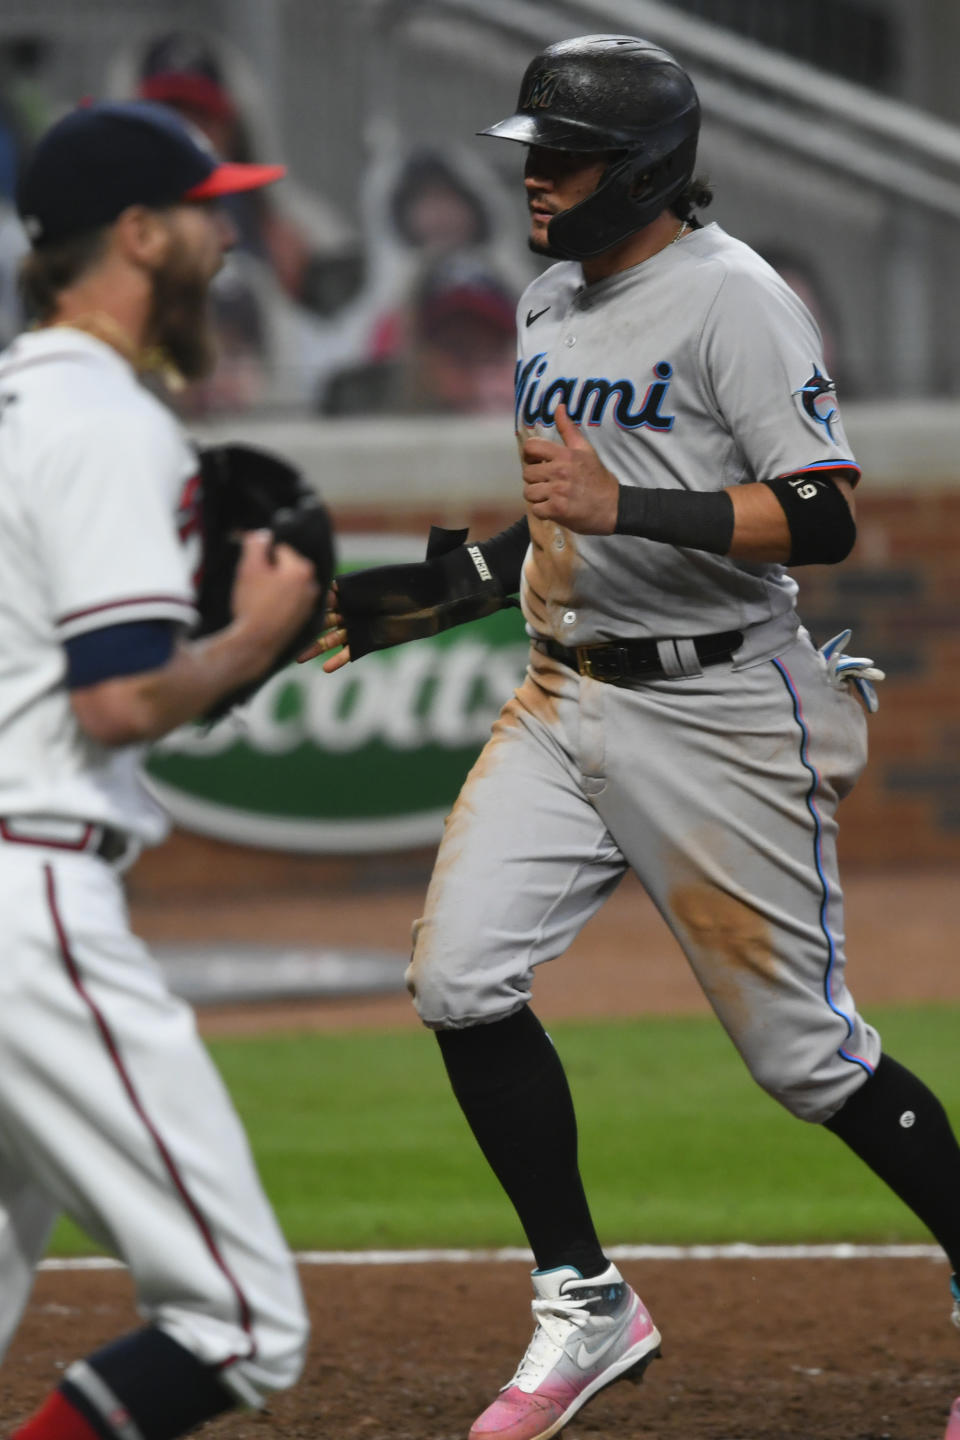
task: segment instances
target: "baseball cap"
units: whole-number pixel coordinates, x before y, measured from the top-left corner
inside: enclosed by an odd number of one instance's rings
[[[197,130],[168,107],[147,100],[80,106],[53,125],[39,140],[17,186],[17,206],[25,231],[35,247],[112,223],[128,207],[139,204],[156,207],[215,198],[261,187],[279,179],[287,172],[283,166],[225,162],[219,159]]]
[[[163,35],[150,44],[141,63],[137,93],[142,98],[177,106],[184,106],[198,113],[227,119],[235,115],[236,109],[226,84],[221,66],[211,45],[200,35],[187,31],[175,31]]]
[[[422,333],[432,335],[451,320],[471,316],[487,324],[492,329],[511,335],[515,329],[516,301],[501,280],[486,267],[476,263],[466,256],[453,256],[441,262],[425,276],[419,291],[419,320]]]

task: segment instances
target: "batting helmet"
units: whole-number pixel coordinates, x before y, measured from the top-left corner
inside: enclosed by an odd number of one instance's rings
[[[692,81],[674,58],[662,48],[633,36],[587,35],[553,44],[532,59],[523,77],[517,113],[479,133],[551,149],[579,152],[612,151],[614,156],[592,195],[552,218],[547,231],[550,249],[563,258],[583,259],[598,255],[648,224],[681,193],[693,175],[701,111]]]

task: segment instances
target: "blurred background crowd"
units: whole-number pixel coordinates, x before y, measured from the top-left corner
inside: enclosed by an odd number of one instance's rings
[[[82,99],[143,97],[178,107],[227,158],[286,163],[285,181],[230,201],[240,241],[214,285],[221,358],[213,377],[174,398],[197,441],[243,440],[285,453],[318,485],[334,512],[344,564],[419,558],[430,524],[469,525],[478,539],[515,521],[520,501],[512,420],[516,300],[543,263],[527,251],[521,147],[477,138],[476,132],[513,111],[526,61],[551,41],[585,32],[634,32],[666,46],[691,70],[705,111],[699,162],[717,197],[706,215],[760,251],[814,312],[865,482],[858,489],[858,545],[849,563],[802,572],[802,616],[818,643],[852,625],[856,652],[874,656],[888,674],[871,728],[871,764],[844,812],[845,864],[947,867],[952,877],[960,857],[960,589],[956,559],[960,513],[960,286],[955,282],[960,222],[959,0],[4,0],[0,8],[0,345],[22,325],[14,275],[25,244],[13,203],[17,169],[46,124]],[[181,832],[135,870],[133,889],[159,895],[157,914],[182,915],[184,887],[307,889],[306,857],[334,865],[337,885],[385,886],[404,874],[427,875],[422,848],[433,845],[467,768],[526,661],[522,625],[513,612],[456,632],[449,648],[430,641],[377,655],[333,678],[316,666],[294,667],[261,692],[237,733],[180,734],[153,753],[150,772]]]
[[[328,415],[462,413],[509,409],[513,398],[514,314],[517,295],[535,271],[523,253],[520,204],[511,224],[507,191],[497,176],[442,127],[424,141],[404,142],[393,126],[384,124],[376,141],[350,130],[346,118],[331,128],[307,108],[296,116],[297,128],[308,127],[311,147],[349,150],[356,188],[346,204],[298,175],[296,163],[278,189],[233,196],[226,202],[240,238],[213,290],[221,362],[208,382],[191,387],[177,402],[189,418],[258,411]],[[83,96],[150,99],[174,107],[200,129],[223,158],[242,161],[286,158],[276,102],[258,71],[256,45],[238,43],[240,5],[193,5],[190,25],[173,26],[179,6],[127,4],[111,7],[118,44],[104,53],[98,74],[79,66],[59,25],[41,31],[33,15],[29,28],[5,34],[0,15],[0,337],[5,345],[23,322],[15,282],[16,266],[25,244],[13,206],[17,169],[42,129]],[[313,82],[321,90],[338,63],[314,14],[307,17]],[[293,6],[263,0],[255,32]],[[312,11],[345,9],[319,3]]]
[[[955,0],[616,0],[536,5],[526,0],[64,0],[14,1],[0,10],[0,341],[6,342],[21,323],[14,276],[23,241],[12,203],[17,167],[44,126],[83,96],[157,99],[185,113],[227,159],[285,160],[290,177],[275,188],[230,201],[240,241],[215,287],[221,358],[215,375],[180,401],[188,418],[255,413],[332,416],[462,414],[509,410],[513,400],[514,304],[539,264],[525,249],[520,150],[473,138],[476,130],[510,112],[525,61],[540,44],[577,31],[616,29],[652,35],[690,65],[706,110],[702,157],[718,191],[711,216],[760,250],[798,291],[816,315],[842,395],[864,398],[951,394],[960,375],[960,321],[952,279],[960,205],[960,101],[954,65],[960,20]]]

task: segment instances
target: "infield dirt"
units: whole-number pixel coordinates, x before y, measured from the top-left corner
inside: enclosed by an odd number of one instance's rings
[[[928,1261],[724,1261],[626,1264],[623,1271],[645,1297],[664,1335],[664,1359],[652,1366],[642,1387],[618,1384],[597,1398],[564,1432],[569,1440],[940,1440],[951,1398],[960,1392],[960,1337],[948,1322],[947,1265]],[[464,1440],[473,1419],[511,1374],[530,1335],[529,1286],[524,1265],[491,1264],[304,1267],[302,1276],[315,1328],[311,1354],[301,1386],[276,1400],[269,1416],[231,1415],[203,1432],[215,1440]],[[150,883],[134,887],[133,923],[148,940],[256,938],[403,949],[423,893],[418,882],[372,894],[334,886],[317,892],[190,894],[188,886],[177,904]],[[847,877],[849,976],[860,1006],[960,999],[957,890],[951,874]],[[668,932],[639,889],[627,881],[564,958],[537,977],[537,1009],[547,1019],[699,1011],[704,1004]],[[30,1306],[1,1375],[0,1432],[9,1432],[55,1383],[70,1360],[136,1324],[128,1278],[123,1272],[50,1272],[41,1274]],[[405,995],[202,1012],[205,1032],[416,1025]]]
[[[650,1367],[643,1385],[617,1384],[602,1394],[569,1425],[564,1440],[858,1440],[940,1440],[950,1400],[960,1389],[960,1338],[947,1321],[946,1266],[926,1261],[779,1261],[651,1262],[622,1268],[650,1306],[664,1337],[664,1358]],[[521,1264],[307,1267],[301,1272],[315,1326],[312,1348],[301,1386],[275,1400],[270,1416],[230,1415],[203,1432],[214,1440],[464,1440],[474,1418],[511,1374],[529,1337],[529,1282]],[[0,1426],[6,1432],[38,1402],[81,1346],[85,1351],[135,1323],[124,1272],[57,1272],[39,1276],[35,1296],[4,1370]]]

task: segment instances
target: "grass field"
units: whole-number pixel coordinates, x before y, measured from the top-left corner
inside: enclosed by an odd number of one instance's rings
[[[554,1026],[551,1032],[569,1073],[580,1122],[582,1168],[601,1237],[612,1243],[868,1240],[924,1240],[929,1238],[905,1208],[831,1134],[792,1119],[755,1086],[718,1025],[710,1018],[657,1019]],[[341,1248],[524,1244],[512,1211],[483,1162],[448,1089],[436,1044],[425,1032],[357,1033],[249,1037],[210,1045],[249,1131],[265,1184],[294,1248]],[[889,1052],[924,1076],[960,1128],[960,1007],[871,1012]],[[53,1251],[72,1255],[92,1248],[81,1234],[64,1221],[56,1233]]]

